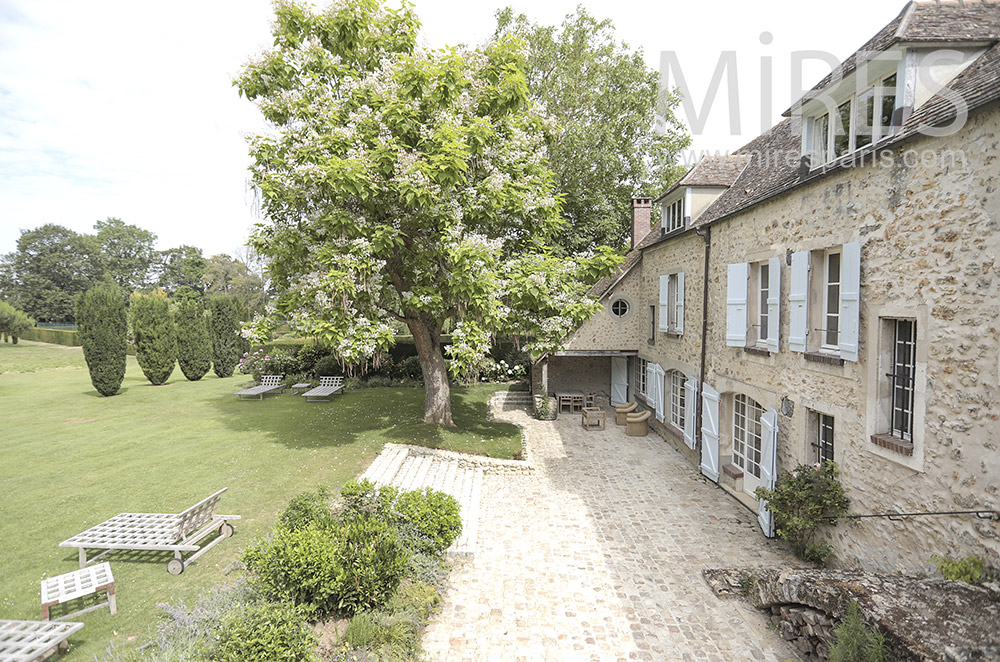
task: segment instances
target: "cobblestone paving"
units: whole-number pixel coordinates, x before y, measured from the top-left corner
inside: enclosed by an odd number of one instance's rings
[[[455,563],[441,609],[422,639],[429,661],[672,660],[793,660],[798,658],[758,612],[739,601],[716,599],[702,579],[699,571],[711,567],[795,565],[782,546],[759,535],[754,516],[697,474],[681,455],[653,434],[645,438],[627,437],[610,416],[607,431],[583,431],[576,416],[564,415],[554,422],[535,421],[519,410],[497,411],[497,418],[525,425],[536,469],[532,474],[484,475],[478,537],[472,557]]]

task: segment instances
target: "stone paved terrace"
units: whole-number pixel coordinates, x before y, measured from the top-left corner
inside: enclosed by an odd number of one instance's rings
[[[715,567],[797,565],[782,545],[759,536],[755,517],[716,487],[703,480],[680,455],[657,436],[628,438],[610,417],[607,431],[583,431],[577,415],[562,414],[554,423],[530,419],[524,410],[507,406],[496,417],[525,426],[535,472],[483,474],[478,529],[472,556],[456,560],[441,607],[422,639],[429,661],[673,660],[795,660],[798,656],[768,625],[767,617],[739,601],[717,600],[699,574],[702,569]]]

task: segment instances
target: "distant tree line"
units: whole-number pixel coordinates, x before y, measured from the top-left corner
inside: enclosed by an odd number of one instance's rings
[[[49,224],[30,230],[22,230],[15,251],[0,257],[0,298],[40,322],[76,322],[74,303],[80,294],[106,280],[114,282],[126,298],[133,292],[149,292],[160,288],[169,298],[201,301],[213,295],[228,295],[236,298],[251,311],[259,311],[265,302],[266,284],[261,264],[249,250],[234,257],[222,254],[205,258],[200,248],[186,245],[161,251],[155,250],[156,234],[115,218],[109,218],[94,224],[95,234],[81,234],[57,224]]]

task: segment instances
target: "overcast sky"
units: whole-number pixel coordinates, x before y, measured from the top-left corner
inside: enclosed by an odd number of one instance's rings
[[[97,220],[113,216],[157,233],[159,249],[191,243],[207,254],[230,253],[243,244],[257,218],[247,186],[245,134],[263,128],[255,107],[239,97],[231,81],[247,58],[270,43],[270,0],[176,0],[166,3],[107,0],[0,0],[0,254],[14,250],[21,230],[54,222],[88,234]],[[694,139],[692,153],[734,150],[777,121],[791,101],[790,61],[793,51],[823,51],[842,60],[898,14],[905,4],[898,0],[844,0],[824,7],[791,0],[633,3],[626,0],[582,0],[582,4],[595,16],[613,20],[619,38],[642,50],[650,67],[660,71],[661,51],[675,52],[695,107],[700,108],[721,53],[735,52],[739,79],[739,131],[731,131],[728,94],[721,92],[710,106],[707,124]],[[425,46],[481,43],[493,33],[495,10],[508,5],[541,23],[556,24],[577,5],[577,0],[456,2],[415,0]],[[806,89],[830,70],[814,60],[804,68]],[[762,64],[773,71],[773,90],[760,85]]]

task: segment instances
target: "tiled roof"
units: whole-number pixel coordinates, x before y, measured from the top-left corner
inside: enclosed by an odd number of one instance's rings
[[[750,160],[748,156],[736,154],[728,155],[710,155],[705,157],[664,193],[653,201],[655,203],[670,195],[674,191],[680,187],[693,186],[730,186],[740,174]]]

